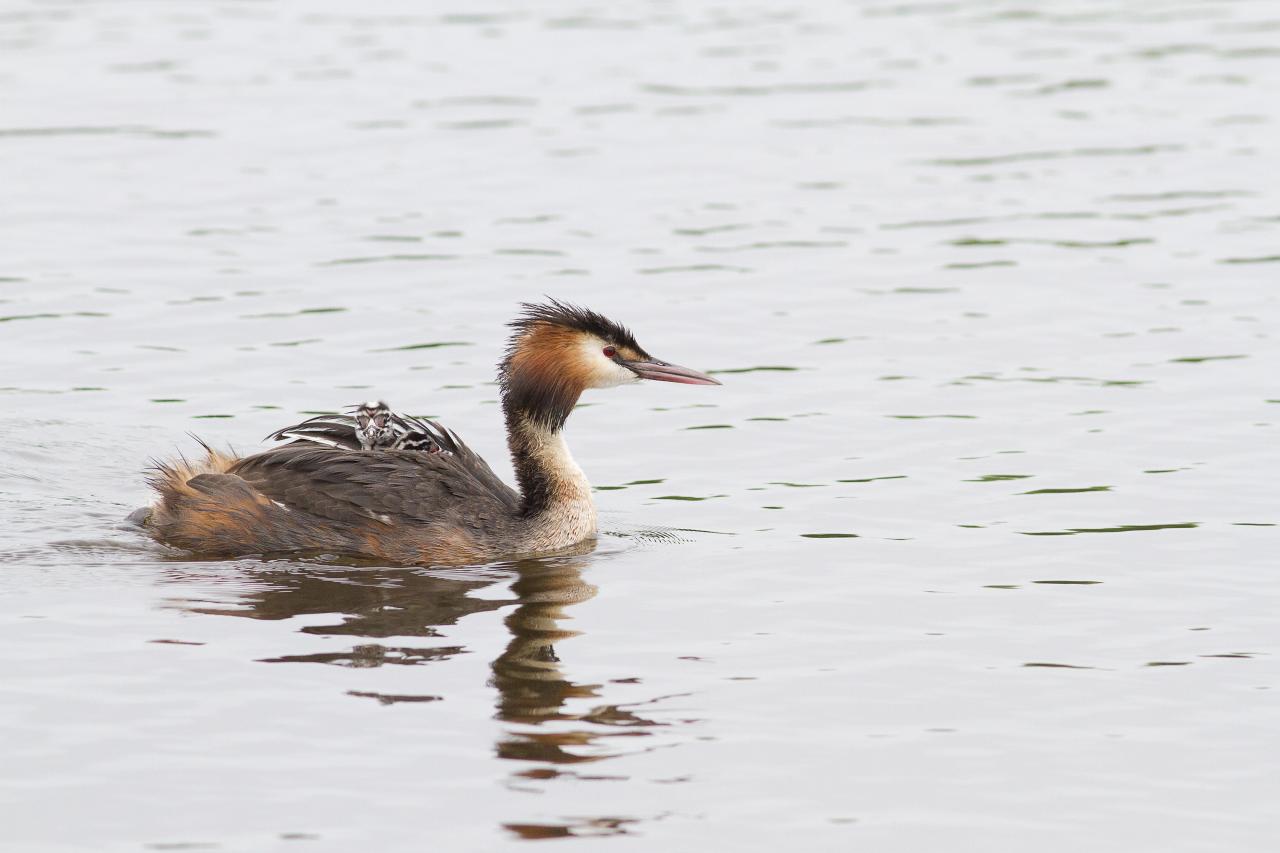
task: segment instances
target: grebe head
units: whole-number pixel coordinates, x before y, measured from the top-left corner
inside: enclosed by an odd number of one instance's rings
[[[356,435],[363,448],[367,450],[393,441],[395,437],[390,426],[391,412],[388,406],[382,401],[366,402],[356,407],[354,414],[356,425]]]
[[[697,385],[717,385],[721,382],[703,373],[656,359],[642,348],[628,329],[593,311],[555,300],[542,304],[522,304],[523,313],[510,324],[514,330],[499,371],[508,412],[523,414],[527,419],[550,429],[559,430],[584,389],[605,388],[647,379]]]

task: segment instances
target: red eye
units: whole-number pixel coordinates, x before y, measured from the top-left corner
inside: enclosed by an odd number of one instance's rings
[[[617,353],[616,349],[611,346],[605,346],[602,351],[605,356],[611,359],[615,357]]]

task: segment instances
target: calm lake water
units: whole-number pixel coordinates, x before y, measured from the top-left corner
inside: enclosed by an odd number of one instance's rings
[[[288,2],[127,3],[10,1],[0,16],[0,849],[7,851],[496,851],[556,837],[585,850],[1273,851],[1280,833],[1280,588],[1277,584],[1280,204],[1274,153],[1280,140],[1280,5],[1240,0],[862,2],[793,4]],[[150,458],[196,448],[187,432],[248,452],[273,428],[371,397],[447,422],[509,478],[492,372],[517,303],[549,293],[622,319],[656,356],[720,373],[722,388],[655,385],[588,394],[567,435],[597,490],[604,535],[586,557],[435,570],[274,561],[193,562],[122,525],[149,497],[142,478]]]

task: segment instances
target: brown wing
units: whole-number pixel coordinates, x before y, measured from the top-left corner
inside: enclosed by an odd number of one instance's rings
[[[490,519],[498,520],[519,510],[519,494],[501,482],[480,458],[457,442],[466,453],[424,453],[413,451],[356,451],[299,444],[278,448],[240,460],[231,470],[268,498],[320,517],[348,523],[375,521],[387,524],[444,522],[454,518],[469,527]]]
[[[480,483],[496,493],[500,493],[514,501],[517,508],[520,503],[520,496],[496,475],[482,458],[468,447],[456,433],[431,420],[421,418],[413,419],[416,424],[428,426],[430,435],[440,448],[457,457],[458,464]]]

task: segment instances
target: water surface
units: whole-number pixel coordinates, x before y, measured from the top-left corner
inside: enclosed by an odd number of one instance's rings
[[[1265,2],[831,2],[763,7],[684,3],[430,5],[395,2],[83,4],[17,1],[0,15],[0,513],[0,850],[503,850],[558,837],[588,849],[1265,851],[1277,836],[1277,455],[1280,196],[1274,181],[1280,14]],[[446,421],[508,477],[493,372],[515,304],[546,294],[584,303],[626,322],[656,356],[717,372],[723,388],[651,386],[588,394],[568,438],[597,489],[604,535],[589,556],[444,570],[272,561],[193,562],[121,525],[148,497],[141,474],[151,457],[195,448],[187,432],[246,451],[276,427],[373,396]]]

